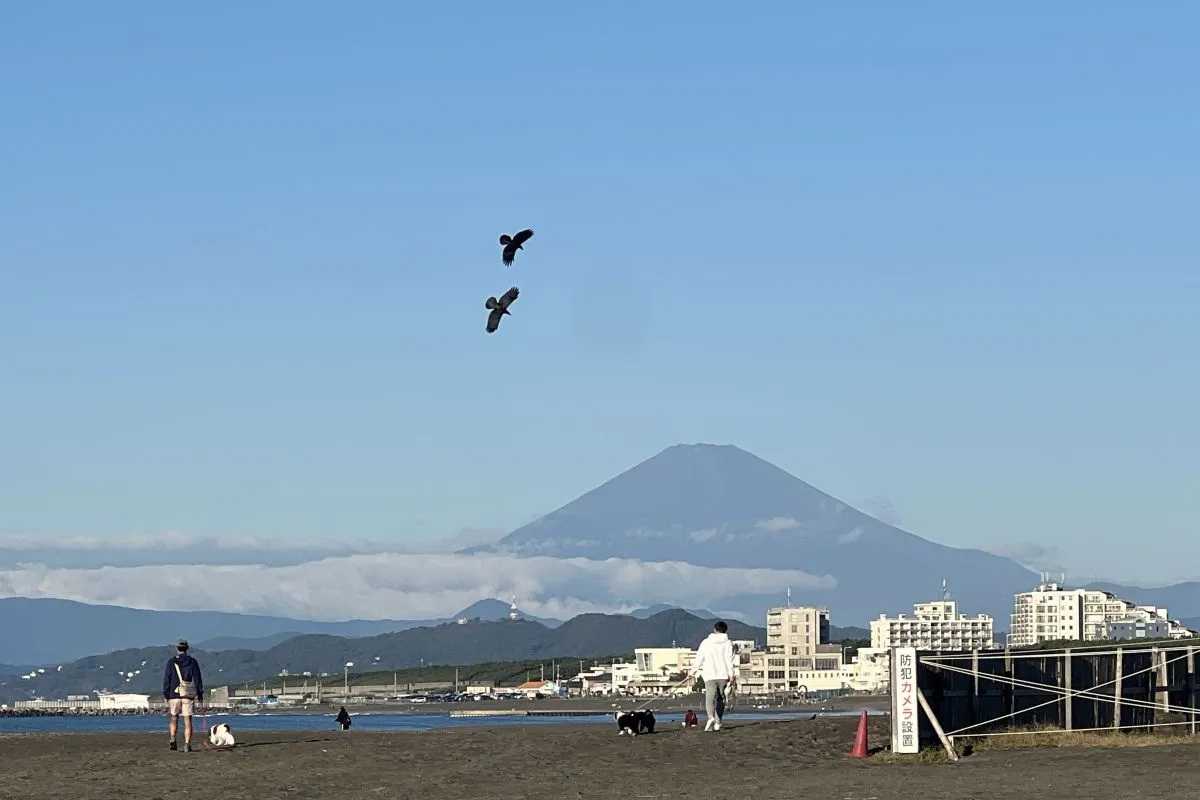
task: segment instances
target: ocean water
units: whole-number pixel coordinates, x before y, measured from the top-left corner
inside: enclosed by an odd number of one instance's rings
[[[613,724],[612,716],[511,716],[452,718],[445,714],[406,714],[361,712],[353,714],[353,731],[426,731],[451,728],[475,727]],[[0,734],[35,733],[165,732],[167,720],[164,715],[132,716],[68,716],[0,718]],[[332,714],[292,714],[214,713],[194,720],[197,730],[205,731],[209,725],[227,722],[235,732],[242,731],[334,731],[337,727]],[[729,713],[726,722],[801,719],[812,717],[812,711]],[[682,713],[655,714],[659,726],[678,726],[682,721]],[[822,716],[857,715],[857,711],[824,712]]]

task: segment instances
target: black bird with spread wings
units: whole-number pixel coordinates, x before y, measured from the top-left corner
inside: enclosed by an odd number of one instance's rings
[[[503,247],[502,256],[503,263],[507,266],[512,265],[517,251],[523,249],[523,244],[533,236],[533,231],[530,229],[525,229],[511,236],[504,234],[500,236],[499,241]]]
[[[488,318],[486,329],[488,333],[493,333],[498,329],[502,316],[511,314],[507,309],[518,298],[519,292],[518,287],[512,287],[498,299],[490,296],[485,303],[485,308],[491,311]]]

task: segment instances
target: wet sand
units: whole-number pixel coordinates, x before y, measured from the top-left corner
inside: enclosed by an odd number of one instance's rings
[[[650,702],[656,712],[680,712],[704,707],[703,695],[687,695],[682,697],[653,699],[628,697],[552,698],[537,700],[514,699],[451,703],[354,703],[346,706],[351,714],[370,713],[386,713],[426,715],[468,711],[497,710],[544,711],[589,710],[607,711],[638,708]],[[890,698],[886,696],[858,695],[828,699],[824,701],[780,703],[776,701],[757,700],[751,697],[739,697],[737,706],[740,711],[802,713],[820,710],[839,711],[886,711],[890,706]],[[336,713],[341,703],[330,703],[285,707],[266,707],[255,710],[257,714]]]
[[[855,719],[831,718],[808,721],[731,723],[717,735],[665,726],[653,736],[620,737],[607,726],[440,730],[424,733],[247,733],[234,751],[168,752],[165,734],[6,735],[0,738],[0,798],[97,800],[188,797],[233,800],[272,798],[412,798],[418,800],[473,798],[582,799],[752,796],[757,800],[817,796],[847,800],[914,798],[921,800],[1029,800],[1040,797],[1195,798],[1200,786],[1200,741],[1182,739],[1179,745],[1095,750],[1076,748],[982,751],[955,764],[888,763],[881,759],[853,760],[845,756],[852,743]],[[871,745],[878,748],[887,742],[887,719],[875,718],[871,726]]]

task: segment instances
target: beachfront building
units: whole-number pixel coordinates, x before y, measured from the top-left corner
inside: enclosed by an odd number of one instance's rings
[[[1012,647],[1031,646],[1043,642],[1061,640],[1095,641],[1113,638],[1114,631],[1124,637],[1132,631],[1136,638],[1186,638],[1192,634],[1184,625],[1168,617],[1167,609],[1154,606],[1139,606],[1105,591],[1080,589],[1067,589],[1055,582],[1045,581],[1032,591],[1015,594],[1008,643]],[[1143,636],[1136,637],[1138,622],[1142,623]]]
[[[687,672],[693,665],[695,660],[696,652],[690,648],[670,647],[652,647],[650,648],[635,648],[634,655],[638,671],[644,675],[666,675],[672,673]]]
[[[848,688],[855,692],[876,693],[886,690],[890,683],[890,650],[870,647],[860,647],[851,661],[849,683]]]
[[[1106,623],[1106,638],[1114,640],[1157,639],[1170,638],[1171,624],[1168,620],[1153,618],[1148,619],[1134,616],[1126,619],[1117,620]]]
[[[87,712],[104,711],[113,712],[150,711],[149,695],[124,693],[96,692],[94,697],[87,695],[69,695],[66,700],[52,699],[39,699],[14,702],[14,708],[18,709],[33,710]]]
[[[18,700],[13,703],[13,708],[17,710],[28,710],[74,712],[92,712],[101,710],[99,699],[86,696],[77,696],[71,695],[66,700],[60,699],[44,699]]]
[[[634,695],[658,695],[684,693],[690,691],[690,683],[685,680],[695,661],[696,651],[686,647],[649,647],[634,649],[634,669],[625,681],[624,693]]]
[[[1054,582],[1043,582],[1032,590],[1014,595],[1014,602],[1007,642],[1009,646],[1018,647],[1035,645],[1042,642],[1060,640],[1083,640],[1083,599],[1084,591],[1079,589],[1069,590]]]
[[[890,653],[886,650],[862,648],[847,663],[839,647],[837,653],[826,653],[812,658],[788,656],[761,651],[748,652],[746,662],[739,666],[738,679],[739,692],[751,695],[804,695],[812,693],[849,691],[871,693],[883,691],[889,684]]]
[[[522,694],[527,698],[532,699],[561,696],[562,692],[559,685],[556,681],[546,680],[530,680],[524,682],[516,687],[515,693]]]
[[[756,695],[789,694],[845,690],[874,691],[881,688],[880,679],[887,681],[886,658],[881,673],[878,654],[865,658],[856,658],[846,663],[841,646],[829,643],[829,610],[824,608],[785,606],[767,611],[767,646],[765,650],[743,650],[738,654],[739,666],[738,684],[742,692]]]
[[[149,695],[143,694],[115,693],[99,693],[98,698],[101,710],[138,711],[149,711],[150,707],[149,700]]]
[[[612,673],[610,668],[603,666],[595,666],[579,673],[564,682],[569,696],[582,697],[600,696],[612,694]]]
[[[767,613],[767,652],[791,656],[814,656],[819,645],[829,643],[829,610],[825,608],[789,606],[769,609]]]
[[[639,674],[636,662],[613,662],[609,668],[611,679],[611,695],[624,695],[630,693],[629,685]]]
[[[891,618],[882,613],[879,618],[870,622],[871,648],[885,650],[895,647],[911,647],[921,650],[965,650],[988,649],[994,647],[993,619],[990,615],[982,614],[971,616],[958,613],[956,600],[944,600],[913,604],[913,616],[902,614]]]

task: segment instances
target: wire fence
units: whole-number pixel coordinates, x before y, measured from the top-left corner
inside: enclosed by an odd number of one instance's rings
[[[950,740],[956,737],[1035,735],[1042,733],[1147,730],[1157,728],[1183,728],[1185,733],[1195,734],[1198,720],[1198,671],[1200,667],[1200,639],[1159,644],[1027,651],[979,651],[947,654],[923,653],[918,659],[917,684]]]

